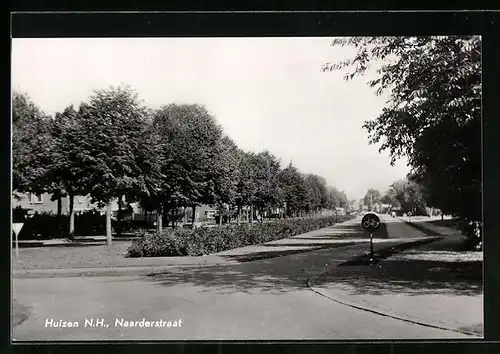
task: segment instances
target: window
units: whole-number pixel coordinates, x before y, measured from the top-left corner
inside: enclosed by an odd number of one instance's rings
[[[30,202],[34,204],[40,204],[44,201],[42,201],[42,196],[43,195],[39,194],[30,193]]]

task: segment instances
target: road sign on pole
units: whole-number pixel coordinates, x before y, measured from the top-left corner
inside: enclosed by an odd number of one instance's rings
[[[19,254],[18,239],[18,235],[22,228],[24,224],[25,223],[13,223],[12,225],[12,229],[15,235],[15,240],[16,258],[17,258]]]
[[[377,231],[379,229],[380,225],[380,218],[374,213],[368,213],[363,216],[361,223],[362,227],[370,234],[370,261],[374,261],[373,239],[373,233]]]

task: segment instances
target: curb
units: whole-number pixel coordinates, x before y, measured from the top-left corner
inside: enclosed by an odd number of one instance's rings
[[[314,278],[318,277],[314,277],[306,280],[306,284],[309,289],[315,293],[323,297],[327,298],[343,305],[347,306],[364,311],[391,318],[427,327],[444,330],[455,332],[472,336],[482,338],[478,333],[470,332],[455,328],[449,327],[442,325],[438,325],[428,322],[423,321],[412,317],[411,316],[397,315],[388,311],[380,310],[374,307],[363,306],[357,303],[350,301],[345,300],[341,300],[337,298],[327,294],[323,293],[315,287],[314,282]]]
[[[36,278],[52,278],[75,277],[129,276],[148,276],[168,271],[169,269],[176,268],[203,267],[213,267],[240,264],[236,261],[223,261],[225,262],[213,263],[200,263],[178,264],[151,266],[116,266],[89,268],[79,267],[81,268],[57,269],[44,268],[29,270],[19,270],[13,272],[13,278],[17,279]]]
[[[431,328],[445,330],[459,333],[480,338],[483,338],[478,333],[467,331],[457,328],[450,327],[445,324],[437,324],[414,318],[412,316],[396,314],[386,310],[379,309],[373,305],[370,306],[362,305],[356,302],[343,299],[325,293],[318,289],[315,283],[315,281],[324,275],[333,268],[327,266],[321,273],[306,280],[306,285],[310,290],[319,295],[343,305],[360,310],[372,313],[386,317]],[[429,243],[434,242],[442,238],[442,237],[437,238]]]

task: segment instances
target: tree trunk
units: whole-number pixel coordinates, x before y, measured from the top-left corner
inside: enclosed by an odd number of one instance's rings
[[[175,218],[177,210],[176,208],[172,208],[171,211],[172,227],[172,229],[175,229],[176,225],[176,218]]]
[[[121,236],[122,230],[122,218],[123,220],[122,209],[123,203],[122,196],[119,196],[118,201],[117,221],[116,226],[116,232],[117,236]]]
[[[166,219],[166,223],[165,227],[169,227],[170,223],[170,219],[169,221],[171,209],[169,208],[165,208],[164,206],[162,216],[162,220],[165,219]]]
[[[196,216],[196,205],[193,204],[192,207],[192,223],[193,227],[194,227]]]
[[[161,204],[157,210],[157,231],[160,233],[162,231],[163,225],[163,206],[162,208]]]
[[[106,232],[107,246],[110,247],[111,247],[112,241],[112,226],[111,222],[112,206],[112,201],[110,200],[107,205],[106,208]]]
[[[219,210],[220,210],[219,215],[219,226],[222,226],[223,212],[222,207],[220,207]]]
[[[253,205],[250,205],[250,224],[253,225],[254,217],[254,210]]]
[[[57,201],[57,214],[58,220],[59,220],[62,214],[62,197],[59,195],[58,194]]]
[[[74,195],[69,195],[69,237],[72,238],[73,238],[74,234],[74,209]]]
[[[241,205],[238,205],[237,208],[237,225],[240,225],[241,215]]]
[[[62,222],[62,198],[60,194],[58,194],[57,197],[57,215],[56,222],[58,237],[61,236],[62,232],[62,226],[61,228]]]

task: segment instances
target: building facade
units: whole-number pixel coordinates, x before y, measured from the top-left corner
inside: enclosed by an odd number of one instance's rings
[[[52,195],[48,193],[39,194],[29,193],[17,193],[15,192],[12,199],[12,208],[20,208],[28,211],[29,214],[40,213],[46,213],[57,214],[58,206],[57,200],[52,201]],[[75,196],[73,208],[76,214],[77,213],[97,208],[97,205],[91,203],[91,198],[88,196]],[[69,197],[63,197],[61,200],[61,210],[62,214],[69,214]]]

